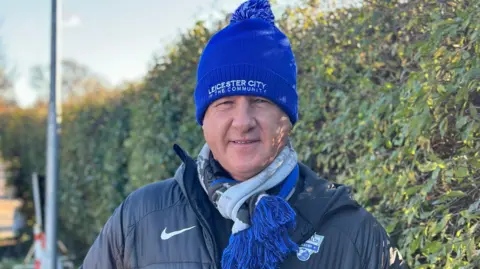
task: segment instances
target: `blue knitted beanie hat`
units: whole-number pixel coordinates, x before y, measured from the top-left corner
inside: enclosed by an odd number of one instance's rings
[[[215,34],[208,42],[200,58],[197,73],[197,84],[195,90],[196,119],[199,124],[203,126],[203,117],[209,105],[217,99],[228,96],[239,95],[259,96],[268,99],[279,106],[289,116],[291,123],[295,124],[298,118],[298,97],[296,89],[296,79],[297,71],[295,59],[288,38],[275,26],[274,17],[268,0],[249,0],[240,5],[232,16],[229,25]]]

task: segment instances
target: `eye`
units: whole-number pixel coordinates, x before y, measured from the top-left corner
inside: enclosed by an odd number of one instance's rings
[[[256,103],[269,103],[269,101],[265,99],[261,98],[258,98],[253,101]]]
[[[221,105],[229,105],[233,104],[233,101],[228,100],[219,102],[215,105],[217,107]]]

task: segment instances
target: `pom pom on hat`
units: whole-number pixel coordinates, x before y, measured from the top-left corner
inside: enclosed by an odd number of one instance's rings
[[[230,23],[234,23],[254,18],[262,19],[274,25],[275,18],[268,0],[249,0],[240,5],[233,14]]]

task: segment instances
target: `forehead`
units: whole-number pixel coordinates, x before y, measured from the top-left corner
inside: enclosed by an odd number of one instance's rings
[[[249,100],[261,98],[262,99],[269,100],[266,98],[261,96],[251,95],[233,95],[229,96],[224,96],[214,101],[219,101],[227,99],[230,100]]]

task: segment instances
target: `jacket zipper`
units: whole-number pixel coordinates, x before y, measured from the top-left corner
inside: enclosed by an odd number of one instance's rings
[[[207,232],[206,243],[208,249],[213,263],[214,269],[218,269],[217,263],[218,259],[217,246],[212,232],[207,222],[204,217],[200,214],[200,211],[197,205],[195,205],[195,212],[199,218],[200,222],[203,227]]]

